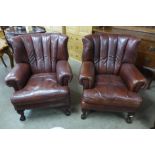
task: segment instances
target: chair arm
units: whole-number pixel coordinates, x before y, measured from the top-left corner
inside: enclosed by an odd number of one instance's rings
[[[58,82],[62,85],[68,85],[68,83],[72,80],[73,76],[71,68],[68,62],[69,61],[63,60],[61,60],[57,62],[56,69],[57,78]]]
[[[31,74],[31,70],[29,64],[23,63],[18,63],[5,78],[5,83],[6,81],[7,86],[12,87],[16,90],[18,90],[24,87],[29,78]]]
[[[79,82],[82,86],[83,84],[84,89],[89,89],[93,87],[95,79],[95,69],[94,64],[90,61],[84,61],[81,66],[79,78]]]
[[[147,82],[146,83],[146,79],[144,77],[139,71],[133,64],[123,64],[120,70],[120,75],[123,80],[127,85],[129,89],[130,90],[136,92],[138,92],[140,89],[145,87]]]

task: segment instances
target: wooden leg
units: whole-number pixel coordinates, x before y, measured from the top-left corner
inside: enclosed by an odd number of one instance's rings
[[[7,66],[2,56],[0,57],[2,62],[7,69]]]
[[[126,121],[128,123],[132,123],[133,121],[133,120],[135,113],[133,112],[129,112],[127,116]]]
[[[17,110],[17,113],[21,115],[20,119],[21,121],[25,121],[26,119],[24,114],[24,110]]]
[[[71,114],[71,112],[70,107],[65,107],[64,110],[64,112],[66,116],[70,116]]]
[[[14,66],[13,55],[9,48],[8,48],[5,53],[9,56],[11,68],[15,67]]]
[[[87,110],[82,109],[81,119],[83,119],[83,120],[87,118],[88,112]]]

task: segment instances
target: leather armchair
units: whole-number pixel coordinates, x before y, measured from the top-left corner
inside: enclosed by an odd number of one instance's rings
[[[15,91],[11,97],[11,101],[16,111],[21,115],[20,120],[25,121],[24,110],[29,109],[48,106],[53,107],[61,107],[64,111],[66,115],[70,115],[70,93],[69,89],[68,84],[72,79],[73,75],[72,74],[71,68],[68,62],[68,54],[67,45],[68,37],[64,35],[58,34],[43,34],[30,34],[18,36],[13,38],[13,46],[16,65],[6,77],[5,80],[6,84],[10,87],[13,87]]]
[[[101,33],[97,33],[99,34],[88,35],[83,38],[83,48],[82,63],[80,71],[79,79],[79,83],[83,86],[83,94],[81,100],[81,105],[82,113],[81,118],[86,120],[88,112],[93,110],[98,111],[106,111],[123,112],[127,112],[126,122],[131,123],[134,115],[137,110],[141,106],[142,100],[138,93],[139,90],[145,87],[146,81],[142,74],[138,70],[134,64],[136,59],[136,50],[138,45],[140,41],[134,37],[121,35],[112,35]]]

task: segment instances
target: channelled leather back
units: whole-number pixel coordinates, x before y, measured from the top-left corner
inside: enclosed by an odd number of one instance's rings
[[[111,34],[97,33],[99,34],[88,35],[83,38],[83,50],[82,61],[91,61],[95,64],[96,72],[100,74],[118,74],[120,68],[122,63],[128,63],[132,64],[135,63],[137,50],[136,52],[139,41],[138,39],[130,36],[120,35]]]
[[[15,59],[16,63],[29,63],[31,67],[32,73],[38,73],[51,72],[55,72],[56,70],[56,64],[58,60],[68,60],[68,52],[67,47],[68,37],[64,35],[60,34],[53,33],[39,33],[37,34],[30,34],[18,36],[13,39],[13,46]]]

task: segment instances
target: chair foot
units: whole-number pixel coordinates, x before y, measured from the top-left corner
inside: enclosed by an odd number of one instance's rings
[[[128,113],[126,120],[127,123],[132,123],[133,121],[133,120],[135,113],[134,112],[132,113]]]
[[[88,112],[86,110],[82,110],[81,119],[83,119],[83,120],[87,118],[87,116]]]
[[[66,116],[70,116],[71,115],[71,111],[70,108],[66,108],[65,107],[64,112]]]
[[[25,121],[26,119],[24,114],[24,110],[17,110],[17,113],[21,115],[20,120],[21,121]]]

